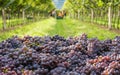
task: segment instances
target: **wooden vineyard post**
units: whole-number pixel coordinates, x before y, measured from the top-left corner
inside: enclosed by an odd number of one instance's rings
[[[25,10],[22,11],[22,12],[23,24],[25,23]]]
[[[111,21],[111,6],[109,6],[108,9],[108,29],[110,30],[112,26]]]
[[[94,14],[94,12],[92,8],[91,10],[91,24],[93,22]]]
[[[3,30],[7,29],[6,28],[6,17],[5,13],[6,15],[5,10],[3,7],[2,12],[2,16],[3,26]]]

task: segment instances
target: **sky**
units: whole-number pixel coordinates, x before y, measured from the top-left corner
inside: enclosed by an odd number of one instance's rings
[[[57,9],[61,9],[63,7],[65,0],[53,0],[54,3]]]

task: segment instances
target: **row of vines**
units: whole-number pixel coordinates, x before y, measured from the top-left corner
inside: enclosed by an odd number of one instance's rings
[[[51,0],[7,0],[3,1],[5,0],[0,0],[0,12],[1,10],[0,15],[0,30],[4,29],[2,30],[9,29],[9,28],[17,25],[21,25],[35,21],[38,21],[39,20],[47,17],[49,12],[54,8],[54,6]]]
[[[83,21],[91,22],[92,23],[96,23],[100,25],[103,25],[109,28],[110,29],[114,28],[116,29],[120,29],[120,0],[67,0],[65,4],[63,9],[66,9],[68,12],[70,17],[72,18],[79,19]]]

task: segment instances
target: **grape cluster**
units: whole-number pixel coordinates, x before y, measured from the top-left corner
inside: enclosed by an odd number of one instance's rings
[[[95,38],[88,39],[86,34],[82,34],[81,36],[75,37],[64,38],[58,35],[56,35],[52,37],[48,36],[42,37],[36,37],[26,36],[22,38],[15,36],[4,41],[0,42],[0,75],[119,75],[120,73],[120,36],[117,36],[113,39],[109,39],[101,41],[99,39]]]

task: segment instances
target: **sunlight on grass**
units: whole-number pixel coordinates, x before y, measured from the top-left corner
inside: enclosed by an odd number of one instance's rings
[[[88,37],[90,38],[93,37],[91,38],[97,37],[102,40],[105,39],[109,38],[113,38],[118,35],[120,34],[117,34],[108,30],[101,29],[95,25],[93,25],[89,23],[82,22],[77,20],[65,19],[63,20],[57,20],[57,24],[52,27],[54,29],[52,31],[48,31],[49,35],[53,35],[57,34],[65,37],[72,36],[78,36],[82,34],[83,33],[89,34],[88,35]]]
[[[48,35],[46,32],[46,30],[51,30],[53,25],[55,25],[55,23],[56,23],[54,19],[50,19],[52,20],[46,20],[40,23],[39,22],[35,24],[31,31],[27,32],[26,35],[38,36],[39,34],[41,36]]]
[[[56,23],[55,19],[51,18],[50,19],[46,19],[46,20],[33,23],[29,25],[22,26],[17,29],[9,31],[10,32],[5,32],[0,34],[0,41],[6,39],[15,35],[22,37],[26,35],[35,36],[41,36],[48,35],[48,34],[44,32],[53,28],[51,28],[53,24],[54,25]]]
[[[97,25],[94,25],[90,23],[87,23],[76,20],[68,19],[69,18],[58,20],[52,18],[48,18],[50,19],[47,19],[37,22],[27,25],[22,26],[17,29],[9,31],[10,32],[4,32],[0,34],[0,41],[3,40],[4,40],[14,35],[17,35],[22,37],[26,35],[35,36],[44,36],[48,35],[51,36],[58,35],[68,38],[66,37],[73,36],[78,36],[82,34],[82,33],[86,33],[90,39],[91,38],[97,37],[101,40],[109,38],[113,38],[118,35],[119,35],[119,34],[112,32],[106,29],[107,30],[99,28]]]

